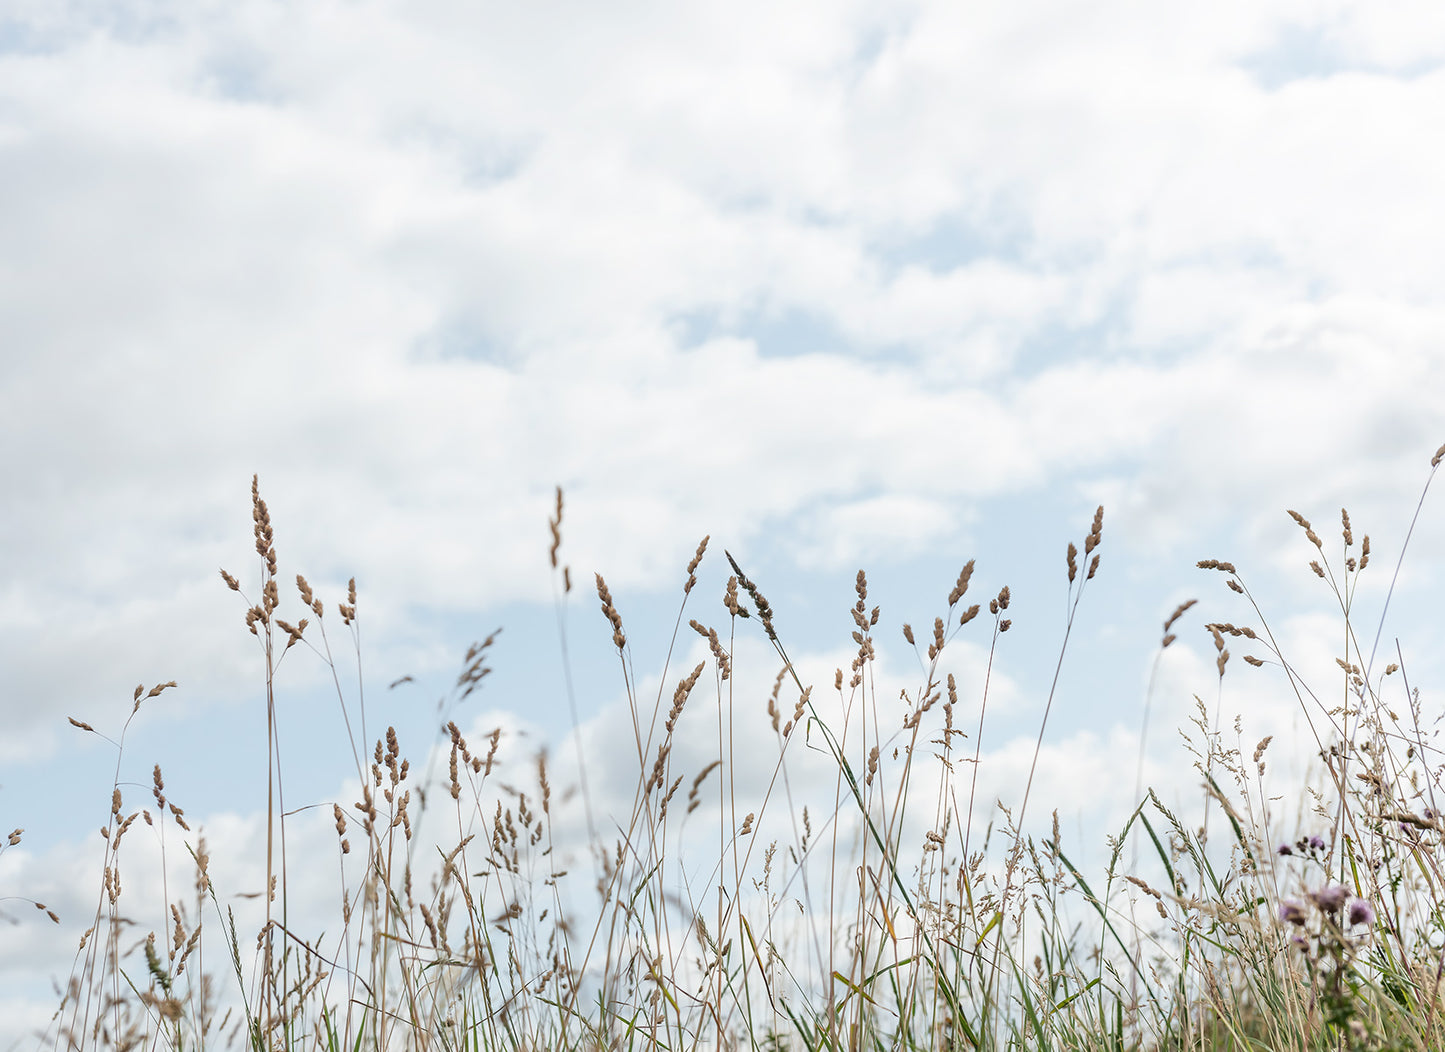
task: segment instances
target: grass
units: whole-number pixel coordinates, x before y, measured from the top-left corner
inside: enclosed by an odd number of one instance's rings
[[[900,629],[918,656],[921,683],[904,691],[876,682],[879,609],[869,604],[867,575],[857,573],[850,663],[823,686],[802,682],[762,589],[733,558],[718,621],[688,614],[708,538],[691,560],[661,682],[676,685],[644,696],[620,610],[601,575],[594,582],[628,698],[635,790],[621,798],[579,769],[577,796],[554,789],[548,754],[526,755],[500,729],[470,742],[451,715],[485,680],[494,635],[470,647],[443,719],[446,736],[418,774],[392,729],[370,738],[362,692],[346,692],[326,631],[342,631],[360,660],[356,586],[329,609],[299,574],[294,584],[303,617],[285,620],[271,515],[253,480],[253,520],[262,591],[253,598],[224,570],[262,654],[268,725],[266,883],[253,928],[238,929],[232,889],[167,793],[159,765],[145,806],[126,805],[119,776],[125,728],[169,684],[137,689],[120,735],[95,914],[44,1045],[57,1048],[452,1049],[1046,1049],[1424,1049],[1445,1047],[1442,999],[1445,812],[1436,797],[1438,756],[1402,656],[1377,671],[1380,631],[1357,635],[1352,601],[1371,554],[1343,512],[1335,559],[1307,519],[1291,511],[1342,618],[1338,681],[1327,702],[1288,659],[1240,571],[1227,561],[1201,561],[1254,611],[1253,626],[1208,623],[1221,689],[1235,646],[1294,694],[1320,752],[1303,807],[1270,799],[1270,739],[1232,748],[1202,700],[1185,739],[1202,784],[1203,825],[1186,824],[1138,775],[1137,805],[1105,844],[1101,871],[1083,873],[1058,829],[1038,837],[1034,785],[1055,693],[1050,689],[1020,806],[1012,813],[982,796],[979,781],[999,639],[1009,631],[1010,589],[974,601],[969,561],[928,630]],[[284,802],[277,669],[298,645],[330,668],[355,764],[357,800],[329,804],[334,830],[323,844]],[[1066,556],[1068,613],[1053,684],[1103,550],[1103,508]],[[123,843],[139,819],[170,861],[188,857],[192,878],[126,888]],[[336,870],[335,915],[321,918],[292,907],[293,887],[320,864]],[[572,574],[562,560],[562,491],[549,527],[564,670]],[[738,665],[765,645],[776,673],[766,707],[738,685]],[[949,662],[964,632],[987,660],[962,687]],[[707,658],[679,674],[669,666],[699,636]],[[1192,600],[1166,620],[1158,652],[1168,649]],[[144,934],[133,917],[159,915],[168,923]]]

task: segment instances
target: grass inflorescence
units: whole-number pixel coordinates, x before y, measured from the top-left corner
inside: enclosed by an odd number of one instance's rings
[[[357,586],[328,607],[302,575],[294,578],[301,616],[286,620],[271,514],[254,479],[251,502],[261,590],[252,597],[223,569],[262,655],[268,750],[263,883],[251,928],[240,928],[225,873],[213,873],[206,838],[168,797],[160,765],[142,804],[127,800],[118,773],[127,728],[145,704],[176,684],[138,687],[115,746],[118,772],[105,816],[97,906],[44,1045],[55,1048],[448,1049],[1139,1049],[1412,1050],[1444,1047],[1445,801],[1436,800],[1440,760],[1402,653],[1377,667],[1380,633],[1357,635],[1353,601],[1371,549],[1343,511],[1336,555],[1304,515],[1290,510],[1342,620],[1337,683],[1327,698],[1294,666],[1238,567],[1213,557],[1198,562],[1249,607],[1251,624],[1204,623],[1220,685],[1213,706],[1200,699],[1184,739],[1200,785],[1199,816],[1188,820],[1143,781],[1147,702],[1132,810],[1099,850],[1063,843],[1056,803],[1036,797],[1038,771],[1068,643],[1102,559],[1104,508],[1065,554],[1066,619],[1020,802],[1012,809],[985,797],[980,778],[1000,641],[1012,626],[1008,586],[976,599],[974,560],[966,562],[927,628],[900,627],[921,671],[911,688],[879,684],[880,610],[859,570],[849,613],[852,659],[811,683],[787,652],[785,618],[731,553],[720,606],[690,613],[710,538],[695,549],[655,696],[641,685],[620,602],[598,572],[593,583],[626,696],[632,792],[589,780],[585,742],[561,768],[545,751],[525,755],[503,729],[464,731],[444,704],[441,737],[414,769],[393,727],[371,736],[363,693],[344,691],[326,630],[346,632],[360,660]],[[300,645],[330,668],[355,769],[355,799],[328,801],[325,843],[287,807],[282,779],[278,667]],[[1319,757],[1307,786],[1270,783],[1271,736],[1232,747],[1220,727],[1232,650],[1294,697]],[[190,858],[190,881],[127,883],[123,840],[139,819],[166,855]],[[549,523],[563,669],[574,725],[578,711],[567,655],[572,572],[562,559],[562,490]],[[299,910],[298,875],[321,864],[335,870],[335,915]],[[496,633],[467,650],[450,705],[483,688]],[[1165,619],[1158,654],[1179,639],[1192,598]],[[977,660],[965,667],[951,659],[965,633]],[[739,681],[749,676],[772,685],[765,702]],[[167,924],[144,932],[133,917],[161,915]]]

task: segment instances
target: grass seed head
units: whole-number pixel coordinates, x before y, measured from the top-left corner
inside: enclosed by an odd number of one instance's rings
[[[1165,634],[1169,633],[1172,628],[1182,615],[1197,604],[1197,599],[1190,599],[1179,604],[1165,621],[1163,627]]]
[[[975,561],[971,558],[964,566],[959,575],[954,587],[949,594],[948,605],[950,609],[958,603],[967,591],[974,571]]]
[[[1200,560],[1196,565],[1200,569],[1217,569],[1225,573],[1232,574],[1236,574],[1236,567],[1230,562],[1213,559]]]
[[[1090,534],[1086,537],[1084,552],[1086,556],[1102,543],[1102,524],[1105,510],[1101,504],[1096,510],[1091,526]]]
[[[736,575],[737,583],[752,599],[758,616],[770,641],[776,643],[777,636],[773,623],[773,612],[771,606],[755,584],[744,574],[733,557],[725,549],[725,554]],[[860,604],[866,592],[866,585],[864,585],[864,591],[860,598]]]
[[[684,595],[689,595],[696,583],[696,572],[703,558],[708,543],[711,535],[705,535],[698,545],[694,556],[687,566],[688,577],[684,589]]]
[[[549,527],[552,539],[549,555],[551,567],[556,570],[558,566],[558,554],[561,542],[560,528],[563,512],[563,491],[559,484],[556,488],[555,510],[554,516],[549,519]]]
[[[595,580],[602,611],[613,628],[613,644],[620,651],[626,646],[626,638],[622,628],[622,620],[614,605],[610,592],[601,574],[596,572]]]

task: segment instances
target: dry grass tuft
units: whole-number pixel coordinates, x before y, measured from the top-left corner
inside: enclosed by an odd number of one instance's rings
[[[600,607],[619,655],[636,753],[632,800],[598,815],[585,768],[560,772],[546,749],[523,755],[499,727],[476,754],[444,706],[434,763],[412,768],[395,728],[369,738],[364,705],[336,691],[356,762],[359,800],[328,801],[335,838],[297,848],[297,809],[285,805],[276,717],[278,663],[297,644],[334,670],[321,602],[303,575],[294,577],[303,617],[282,618],[272,517],[253,476],[252,514],[261,590],[254,602],[224,569],[225,587],[243,595],[245,628],[258,639],[267,698],[267,839],[264,887],[218,891],[204,835],[192,835],[155,764],[146,808],[128,810],[119,769],[127,729],[143,703],[176,686],[138,687],[114,745],[118,771],[103,822],[97,903],[46,1043],[67,1048],[436,1049],[868,1049],[1421,1050],[1445,1047],[1439,921],[1445,877],[1445,804],[1436,797],[1442,762],[1425,704],[1394,661],[1380,673],[1359,645],[1351,600],[1371,547],[1341,508],[1342,554],[1333,561],[1307,519],[1291,510],[1346,626],[1337,658],[1339,696],[1310,689],[1234,564],[1207,558],[1198,567],[1226,574],[1227,602],[1248,604],[1247,626],[1219,618],[1203,624],[1215,654],[1217,701],[1198,704],[1185,740],[1202,792],[1185,819],[1142,782],[1151,677],[1141,734],[1135,808],[1104,846],[1104,865],[1084,873],[1058,819],[1029,823],[1028,806],[1075,614],[1100,565],[1102,506],[1081,543],[1066,546],[1068,615],[1021,805],[1011,810],[979,794],[990,686],[1012,598],[1006,584],[987,603],[992,625],[961,605],[977,571],[965,562],[920,650],[910,622],[901,631],[918,658],[918,682],[897,689],[877,684],[879,608],[860,569],[850,610],[853,660],[822,701],[787,654],[769,602],[729,553],[721,630],[686,614],[710,538],[689,560],[676,624],[655,698],[640,699],[621,617],[601,573],[595,576]],[[1280,746],[1266,733],[1248,749],[1240,716],[1232,745],[1220,727],[1228,676],[1276,673],[1296,699],[1321,760],[1304,794],[1275,771]],[[737,695],[736,637],[755,617],[780,664],[766,705]],[[138,888],[128,875],[135,819],[163,852],[188,851],[194,879]],[[297,917],[288,877],[322,852],[337,875],[335,918]],[[495,633],[468,649],[448,703],[455,705],[484,687]],[[564,664],[570,571],[560,560],[563,496],[559,487],[549,525]],[[969,626],[989,639],[981,676],[944,671],[953,641]],[[680,677],[668,669],[683,623],[707,643],[705,658]],[[243,936],[223,899],[251,894],[260,923]],[[1178,638],[1191,598],[1166,617],[1153,668]],[[337,608],[359,654],[356,579]],[[1232,671],[1227,640],[1249,640],[1248,665],[1271,673]],[[969,733],[954,724],[976,707]]]

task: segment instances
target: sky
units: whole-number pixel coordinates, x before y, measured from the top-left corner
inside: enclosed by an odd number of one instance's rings
[[[1232,560],[1302,668],[1330,670],[1341,643],[1339,611],[1288,508],[1309,518],[1338,566],[1341,506],[1375,547],[1355,615],[1386,652],[1399,640],[1429,707],[1445,566],[1445,494],[1427,497],[1396,580],[1395,567],[1445,429],[1445,145],[1445,10],[1433,3],[1270,0],[1213,3],[545,3],[11,0],[0,14],[0,412],[6,571],[0,578],[0,826],[26,830],[0,857],[3,1048],[46,1019],[49,977],[64,977],[93,906],[113,780],[142,795],[158,762],[190,823],[232,850],[239,894],[265,806],[264,664],[222,567],[253,597],[261,578],[251,532],[253,474],[274,522],[286,616],[301,614],[289,581],[302,572],[323,600],[337,674],[305,646],[285,656],[282,715],[296,806],[340,798],[350,764],[336,688],[425,756],[468,645],[499,628],[482,688],[447,711],[474,736],[500,725],[521,754],[589,742],[595,800],[630,799],[626,687],[592,583],[601,572],[624,620],[638,696],[664,695],[707,651],[684,622],[722,625],[728,550],[768,596],[795,666],[823,692],[850,658],[855,574],[865,567],[880,619],[879,697],[917,687],[922,668],[900,625],[926,635],[964,563],[976,559],[970,602],[1013,593],[982,762],[991,795],[1015,800],[1027,778],[1072,602],[1063,555],[1104,505],[1102,565],[1080,602],[1045,730],[1035,820],[1055,806],[1082,831],[1128,815],[1147,699],[1146,779],[1176,800],[1199,797],[1178,733],[1199,697],[1259,736],[1313,747],[1278,670],[1231,667],[1221,690],[1208,623],[1256,616],[1197,560]],[[737,690],[763,707],[778,664],[753,622],[739,625]],[[953,648],[966,684],[988,657],[986,617]],[[575,586],[561,603],[548,526],[558,485],[565,491],[560,556]],[[690,557],[710,537],[671,663],[666,663]],[[1148,690],[1165,617],[1191,597],[1191,609]],[[357,580],[359,647],[333,611]],[[45,901],[63,916],[57,928],[6,895]],[[132,718],[132,690],[176,680]],[[702,729],[687,744],[700,764],[716,744]]]

